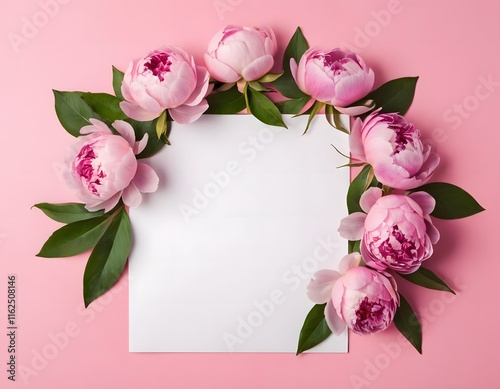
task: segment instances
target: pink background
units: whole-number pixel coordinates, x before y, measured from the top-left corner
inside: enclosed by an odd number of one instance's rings
[[[2,80],[0,112],[2,143],[0,155],[2,198],[0,206],[0,324],[5,331],[7,274],[18,275],[18,374],[16,383],[6,382],[7,336],[0,336],[0,387],[27,385],[34,388],[140,387],[155,388],[230,388],[325,387],[346,388],[497,387],[500,338],[497,290],[500,263],[492,243],[497,239],[498,195],[498,125],[494,115],[500,104],[500,59],[498,53],[500,6],[495,0],[442,2],[401,0],[353,1],[312,0],[299,7],[289,1],[245,0],[166,1],[162,0],[62,0],[44,11],[41,4],[55,4],[50,0],[17,0],[4,5],[0,18],[0,72]],[[42,201],[61,202],[76,200],[57,175],[71,138],[60,126],[55,115],[51,89],[103,91],[111,92],[111,64],[123,70],[131,59],[164,44],[176,44],[200,58],[212,34],[228,23],[272,26],[283,48],[297,25],[301,26],[311,44],[329,49],[346,43],[356,48],[375,71],[378,85],[392,78],[420,75],[415,101],[408,115],[435,145],[443,160],[435,180],[456,183],[471,192],[488,211],[465,220],[435,222],[443,235],[428,266],[460,292],[456,298],[442,293],[414,288],[402,282],[400,286],[421,316],[424,329],[423,357],[405,343],[397,344],[398,333],[393,327],[384,333],[367,337],[350,336],[349,355],[219,354],[134,354],[128,352],[128,293],[125,281],[86,312],[82,311],[81,281],[87,255],[66,259],[41,259],[34,256],[57,225],[29,206]],[[25,29],[26,19],[38,23],[37,31]],[[13,44],[8,40],[25,32],[28,38]],[[480,85],[489,78],[493,80],[488,89]]]

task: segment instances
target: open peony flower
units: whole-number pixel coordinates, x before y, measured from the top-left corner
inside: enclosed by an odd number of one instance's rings
[[[205,63],[212,77],[221,82],[228,83],[236,82],[242,78],[247,81],[252,81],[257,80],[269,72],[270,72],[274,64],[274,58],[277,48],[277,42],[273,30],[269,28],[239,27],[228,25],[213,36],[215,37],[210,40],[207,51],[204,56]]]
[[[439,156],[431,151],[430,145],[424,144],[421,139],[421,134],[412,123],[408,123],[404,117],[396,113],[381,114],[377,111],[368,116],[363,122],[358,117],[355,121],[351,131],[350,144],[352,158],[371,164],[378,182],[396,189],[406,190],[416,188],[429,180],[439,163]]]
[[[385,330],[392,322],[399,303],[396,284],[390,275],[384,275],[374,270],[359,265],[361,258],[360,253],[353,253],[344,257],[341,261],[338,272],[331,270],[321,270],[315,273],[307,289],[308,296],[316,304],[326,303],[325,310],[325,319],[333,333],[339,335],[347,327],[357,334],[370,334]]]
[[[151,52],[145,57],[132,61],[125,73],[121,89],[125,101],[120,103],[120,107],[127,116],[138,121],[148,121],[157,118],[166,110],[176,122],[186,124],[194,122],[208,109],[208,104],[205,98],[213,86],[209,84],[209,73],[204,67],[196,66],[193,58],[180,48],[170,46]]]
[[[342,220],[339,230],[341,237],[354,241],[361,239],[361,251],[365,264],[379,270],[392,269],[403,274],[408,274],[417,270],[423,261],[429,258],[433,252],[433,246],[439,239],[439,233],[433,224],[429,216],[435,206],[435,200],[427,192],[416,192],[407,196],[393,194],[382,197],[382,190],[378,188],[370,188],[362,196],[360,202],[361,207],[367,214],[360,212],[353,213]]]
[[[351,115],[358,115],[368,111],[368,107],[363,106],[344,109],[346,107],[366,96],[372,89],[374,82],[374,73],[356,53],[339,49],[324,51],[312,48],[305,52],[298,63],[292,58],[290,62],[291,72],[300,90],[316,100],[333,106],[341,112]]]
[[[156,191],[159,183],[158,177],[152,168],[144,163],[138,162],[135,155],[140,153],[147,145],[147,133],[140,142],[136,142],[133,128],[129,123],[119,120],[113,122],[113,127],[121,135],[115,135],[106,124],[96,119],[90,119],[92,125],[83,127],[80,132],[87,136],[81,136],[72,148],[66,159],[68,170],[65,174],[65,179],[69,186],[75,189],[78,197],[86,204],[86,208],[90,211],[102,209],[107,212],[114,208],[122,196],[125,205],[132,207],[138,206],[142,200],[142,193],[150,193]]]

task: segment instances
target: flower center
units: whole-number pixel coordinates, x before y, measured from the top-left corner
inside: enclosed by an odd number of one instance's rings
[[[406,262],[414,259],[416,250],[415,243],[407,239],[403,232],[400,231],[397,225],[393,226],[391,235],[379,246],[379,251],[383,258]]]
[[[102,182],[106,175],[102,169],[102,167],[99,162],[95,168],[94,163],[96,162],[97,156],[94,151],[90,145],[85,145],[80,151],[76,158],[77,161],[76,166],[76,172],[80,178],[85,184],[89,192],[93,193],[94,195],[99,196],[100,194],[98,189],[102,184]]]
[[[164,74],[170,71],[170,66],[171,68],[172,62],[169,53],[158,53],[150,56],[149,61],[144,64],[144,67],[152,72],[154,76],[157,76],[160,81],[164,81]]]
[[[413,125],[410,123],[399,123],[392,125],[388,126],[393,130],[395,134],[395,138],[393,142],[393,147],[394,151],[392,155],[397,154],[401,151],[405,150],[408,144],[412,142],[414,135],[415,130]]]
[[[361,302],[356,312],[356,326],[360,328],[365,328],[372,324],[381,322],[384,316],[384,307],[375,301],[370,301],[366,296]]]

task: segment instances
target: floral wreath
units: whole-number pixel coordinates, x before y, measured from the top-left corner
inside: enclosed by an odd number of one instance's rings
[[[203,114],[235,114],[245,110],[265,124],[286,127],[281,114],[308,115],[306,133],[312,120],[322,109],[330,126],[349,135],[351,156],[345,166],[363,167],[349,186],[346,200],[349,216],[343,219],[339,228],[340,235],[348,241],[348,253],[341,261],[338,270],[324,269],[314,274],[307,288],[308,297],[315,304],[305,319],[299,338],[297,355],[326,340],[331,333],[340,334],[348,328],[357,334],[372,334],[387,329],[392,322],[418,351],[422,352],[421,326],[409,303],[397,290],[396,275],[422,287],[455,293],[444,281],[421,264],[433,255],[433,248],[440,236],[431,218],[454,219],[470,216],[484,210],[467,192],[449,183],[429,182],[439,163],[439,156],[422,140],[419,130],[403,117],[413,101],[417,77],[393,79],[373,91],[374,73],[356,53],[340,49],[324,50],[310,48],[300,28],[296,30],[284,52],[281,74],[271,73],[278,44],[271,28],[226,26],[212,38],[204,55],[205,67],[198,66],[192,57],[178,47],[164,47],[132,62],[124,73],[113,67],[113,94],[54,91],[56,113],[63,128],[77,139],[67,156],[64,177],[83,203],[36,204],[48,217],[65,225],[52,234],[37,255],[41,257],[68,257],[92,250],[82,279],[85,307],[113,286],[122,273],[131,249],[131,226],[126,207],[138,207],[144,194],[155,192],[160,181],[155,171],[140,160],[153,156],[168,143],[173,121],[182,124],[192,123]],[[351,116],[352,130],[348,131],[340,122],[340,113]]]

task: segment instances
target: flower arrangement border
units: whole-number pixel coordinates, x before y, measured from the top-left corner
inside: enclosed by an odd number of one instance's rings
[[[172,47],[153,51],[141,60],[133,61],[125,73],[113,67],[113,95],[104,93],[54,91],[56,114],[63,128],[78,140],[65,173],[85,202],[56,204],[40,203],[34,205],[52,219],[65,225],[52,234],[37,255],[46,258],[73,256],[91,250],[83,278],[83,294],[86,307],[112,287],[122,274],[130,252],[132,241],[132,228],[126,207],[139,205],[143,193],[155,192],[159,178],[142,160],[153,156],[169,143],[172,122],[189,123],[205,114],[235,114],[245,110],[265,124],[286,127],[281,114],[308,115],[306,133],[312,120],[322,109],[329,124],[350,136],[351,156],[346,156],[346,167],[363,167],[349,186],[346,201],[349,215],[339,227],[340,234],[348,240],[348,255],[342,260],[339,270],[322,270],[314,275],[308,287],[308,295],[315,304],[306,317],[298,340],[297,355],[319,344],[333,333],[339,334],[347,328],[360,334],[384,331],[392,322],[418,352],[422,354],[422,333],[420,323],[410,304],[397,290],[395,274],[418,286],[445,292],[456,293],[439,277],[420,263],[432,255],[432,245],[440,238],[432,223],[432,218],[455,219],[471,216],[484,210],[470,194],[455,185],[441,182],[428,182],[440,161],[421,140],[419,131],[403,118],[413,102],[418,77],[407,77],[391,80],[373,91],[373,73],[358,55],[338,49],[327,51],[311,49],[300,28],[296,30],[285,50],[280,73],[271,73],[277,46],[273,30],[228,26],[212,38],[204,60],[209,70],[199,66],[182,50]],[[98,191],[104,191],[103,180],[111,181],[112,169],[100,171],[102,163],[124,171],[130,176],[126,185],[117,189],[104,199]],[[378,214],[391,215],[391,211],[402,217],[421,235],[409,238],[402,230],[402,222],[380,219],[374,233],[366,227],[368,218],[372,227]],[[418,167],[415,172],[409,174],[397,156],[403,150]],[[242,44],[246,46],[247,63],[231,54],[231,44]],[[354,124],[350,133],[340,122],[341,113],[350,115]],[[98,168],[96,162],[105,148],[113,148],[116,154],[104,156]],[[406,176],[384,174],[394,166]],[[349,296],[362,294],[363,300],[349,301]],[[189,79],[179,78],[191,71],[195,75]],[[382,137],[391,139],[378,148]],[[381,242],[379,236],[387,236],[387,241]],[[371,287],[361,286],[361,279]]]

